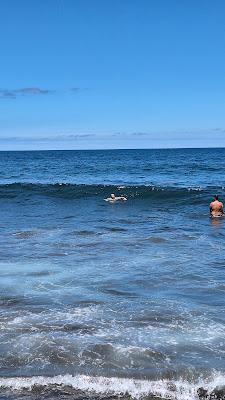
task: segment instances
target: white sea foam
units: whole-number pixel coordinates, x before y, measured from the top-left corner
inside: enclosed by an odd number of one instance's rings
[[[217,387],[225,386],[225,375],[216,374],[206,381],[200,380],[195,383],[191,383],[181,380],[174,381],[164,380],[159,380],[155,381],[121,378],[111,377],[113,378],[108,378],[100,376],[96,377],[83,375],[71,376],[73,375],[62,375],[51,377],[38,376],[30,377],[26,377],[0,378],[0,387],[13,390],[23,390],[21,389],[31,390],[35,386],[43,386],[47,387],[51,385],[57,385],[70,386],[77,390],[81,390],[85,392],[92,392],[103,395],[111,394],[116,395],[129,395],[136,400],[149,395],[154,395],[165,399],[167,398],[177,400],[193,400],[198,399],[197,389],[202,386],[210,392]]]

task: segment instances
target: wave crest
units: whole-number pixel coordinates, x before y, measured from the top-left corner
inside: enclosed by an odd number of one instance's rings
[[[203,188],[199,187],[189,187],[167,186],[143,185],[128,185],[124,186],[116,185],[90,184],[55,183],[50,184],[38,183],[26,183],[14,182],[16,183],[0,184],[0,197],[7,197],[9,198],[26,195],[38,195],[73,199],[78,198],[101,197],[103,198],[109,196],[111,192],[125,195],[131,198],[141,198],[145,199],[149,198],[172,199],[192,196],[197,197],[204,195],[210,196],[214,194],[223,192],[224,188],[222,187],[207,187]]]

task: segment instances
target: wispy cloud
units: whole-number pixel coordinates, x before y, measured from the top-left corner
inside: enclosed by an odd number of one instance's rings
[[[45,95],[51,93],[52,93],[52,91],[47,89],[44,89],[36,87],[24,87],[26,88],[14,89],[0,89],[0,98],[5,99],[14,99],[18,97],[18,96],[22,96],[35,95],[33,96],[41,95]]]
[[[0,142],[22,142],[26,141],[33,142],[45,142],[45,141],[49,142],[60,141],[67,141],[69,142],[80,139],[84,139],[97,136],[99,136],[95,134],[91,133],[83,134],[70,134],[66,135],[64,134],[53,136],[48,137],[44,136],[37,137],[35,136],[31,137],[27,136],[16,136],[10,137],[4,136],[6,137],[0,137]]]
[[[150,135],[148,133],[144,132],[135,132],[131,134],[134,136],[145,136]]]
[[[64,135],[60,135],[56,136],[56,139],[71,140],[79,138],[83,138],[96,136],[97,135],[92,133],[89,133],[85,134],[74,134]]]
[[[74,93],[79,91],[81,89],[78,87],[73,87],[69,90],[72,90],[70,91]]]
[[[223,128],[218,129],[216,128],[208,130],[196,130],[176,132],[144,132],[118,133],[95,133],[91,132],[83,133],[67,133],[63,132],[50,135],[43,132],[41,137],[39,132],[33,134],[29,131],[25,132],[25,136],[10,136],[5,133],[4,137],[0,135],[0,146],[1,150],[45,150],[50,149],[54,150],[91,149],[112,149],[159,148],[185,148],[218,147],[216,146],[225,147],[225,137]],[[217,140],[215,142],[215,135]]]

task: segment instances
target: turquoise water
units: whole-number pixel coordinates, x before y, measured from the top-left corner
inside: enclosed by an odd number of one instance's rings
[[[85,398],[91,394],[106,397],[110,394],[130,395],[134,398],[154,394],[162,398],[195,399],[200,386],[210,390],[225,384],[225,277],[225,219],[211,220],[208,216],[208,205],[215,192],[225,198],[225,149],[182,150],[59,151],[43,152],[0,152],[0,322],[0,386],[5,398],[35,398],[37,386],[40,397],[65,398],[64,387],[77,397],[81,391]],[[111,193],[125,194],[129,200],[125,203],[108,204],[103,200]]]

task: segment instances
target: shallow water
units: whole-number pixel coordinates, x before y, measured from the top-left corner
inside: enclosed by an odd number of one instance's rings
[[[208,205],[214,192],[224,196],[225,149],[197,150],[77,151],[27,152],[0,152],[0,159],[0,278],[0,385],[2,398],[54,398],[101,396],[122,395],[136,397],[154,395],[164,398],[192,399],[198,398],[197,389],[202,386],[211,391],[218,385],[225,385],[225,241],[225,219],[208,219]],[[127,203],[107,204],[103,199],[113,192],[128,196]]]

